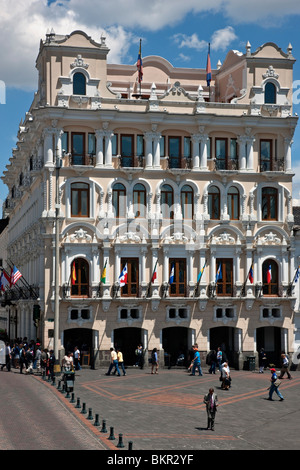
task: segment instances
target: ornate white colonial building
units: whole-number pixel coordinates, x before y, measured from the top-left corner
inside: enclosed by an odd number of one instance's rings
[[[174,68],[165,58],[154,56],[143,58],[143,80],[140,87],[136,65],[114,65],[107,63],[108,48],[104,36],[98,43],[79,30],[69,35],[48,34],[41,42],[36,64],[39,76],[39,85],[31,107],[20,125],[17,144],[3,177],[9,192],[4,205],[4,217],[9,217],[7,259],[18,267],[30,285],[38,286],[38,296],[33,299],[14,298],[10,301],[15,321],[16,336],[41,337],[45,348],[52,343],[54,327],[55,267],[55,214],[59,209],[59,325],[60,351],[76,345],[87,352],[87,362],[97,365],[106,363],[111,345],[121,346],[127,365],[135,363],[134,350],[140,342],[147,351],[157,346],[162,357],[168,352],[173,364],[181,352],[186,355],[192,344],[197,343],[203,358],[211,348],[224,347],[232,367],[241,368],[246,360],[264,346],[270,362],[278,362],[281,350],[294,352],[294,297],[293,279],[297,265],[293,230],[291,145],[297,121],[292,108],[293,55],[291,45],[284,53],[275,43],[266,43],[253,52],[248,42],[245,53],[229,51],[224,62],[212,71],[212,81],[208,88],[205,69]],[[39,304],[41,314],[37,329],[32,322],[33,305]],[[121,288],[118,277],[126,265],[128,275],[127,284]]]

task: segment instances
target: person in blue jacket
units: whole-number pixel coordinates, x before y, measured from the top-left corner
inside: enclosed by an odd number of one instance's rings
[[[191,376],[195,376],[196,367],[197,369],[198,367],[199,375],[199,376],[203,376],[201,366],[200,353],[198,349],[198,345],[196,343],[193,347],[194,353],[193,364]]]
[[[276,369],[272,368],[271,367],[270,371],[272,375],[270,380],[271,382],[271,384],[269,388],[269,396],[267,399],[271,401],[273,401],[272,397],[274,392],[279,396],[280,400],[281,401],[285,400],[279,390],[279,386],[277,381],[279,380],[277,375],[276,373]]]

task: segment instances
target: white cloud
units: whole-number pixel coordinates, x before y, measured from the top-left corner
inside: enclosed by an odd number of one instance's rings
[[[190,36],[188,36],[184,34],[179,33],[174,36],[174,39],[176,43],[177,43],[179,48],[181,48],[185,47],[195,49],[199,51],[207,48],[207,41],[203,40],[199,40],[199,39],[196,33],[195,33]]]
[[[215,50],[224,50],[228,49],[230,43],[236,39],[237,39],[237,37],[234,31],[233,27],[229,26],[225,28],[215,31],[212,36],[211,43],[211,48]]]
[[[83,30],[97,41],[100,37],[102,32],[105,32],[110,53],[107,59],[111,62],[121,62],[126,56],[131,45],[135,40],[135,29],[156,32],[165,27],[173,26],[182,22],[189,15],[203,13],[220,13],[238,23],[253,22],[266,23],[269,17],[280,19],[287,16],[300,14],[300,2],[296,0],[287,0],[283,3],[279,0],[254,0],[248,2],[237,0],[212,0],[208,2],[196,0],[164,0],[152,0],[149,4],[149,0],[112,0],[96,0],[57,0],[48,5],[48,0],[0,0],[0,52],[1,74],[0,79],[4,81],[7,87],[18,87],[32,90],[36,89],[37,73],[33,66],[37,55],[40,39],[45,37],[46,29],[53,28],[57,34],[69,34],[76,29]],[[225,27],[222,38],[220,33],[213,38],[213,47],[221,49],[232,40],[234,32]],[[182,45],[199,50],[204,46],[204,41],[200,40],[196,33],[182,38]]]

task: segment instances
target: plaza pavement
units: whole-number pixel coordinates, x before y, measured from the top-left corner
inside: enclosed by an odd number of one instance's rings
[[[220,389],[219,372],[212,376],[205,368],[202,376],[190,376],[186,369],[159,369],[159,373],[152,375],[149,367],[142,370],[138,368],[127,368],[127,376],[105,376],[107,369],[83,369],[76,371],[73,395],[62,391],[57,376],[54,384],[36,375],[34,379],[41,381],[50,392],[56,394],[74,416],[98,438],[107,450],[119,451],[128,450],[132,445],[132,450],[164,451],[175,452],[181,451],[218,450],[256,451],[261,450],[300,450],[300,371],[292,372],[292,379],[283,378],[280,388],[285,400],[280,402],[276,394],[273,401],[267,401],[270,376],[269,369],[260,375],[257,371],[231,371],[232,387],[227,391]],[[206,430],[207,420],[203,397],[208,391],[213,386],[218,396],[219,405],[215,423],[215,431]],[[116,447],[121,441],[123,448]],[[108,439],[112,433],[115,440]],[[107,432],[101,432],[105,427]]]

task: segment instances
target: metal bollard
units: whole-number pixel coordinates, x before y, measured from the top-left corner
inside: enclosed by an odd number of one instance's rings
[[[119,441],[116,447],[119,448],[123,448],[125,447],[123,441],[123,434],[119,434]]]
[[[46,373],[47,372],[43,371],[42,378],[44,380],[46,380]]]
[[[128,444],[128,450],[132,450],[133,446],[133,442],[131,441],[129,441]]]
[[[87,419],[89,420],[93,420],[92,409],[93,408],[89,408],[88,416]]]
[[[71,396],[68,388],[66,386],[66,392],[67,392],[65,396],[65,398],[70,398]]]
[[[86,403],[83,403],[82,408],[81,414],[82,412],[82,414],[86,414],[87,413],[86,408]]]
[[[94,426],[100,426],[99,418],[99,414],[97,414],[96,413],[95,418]]]
[[[52,381],[52,386],[55,386],[55,376],[53,376]]]
[[[110,434],[108,438],[108,440],[115,440],[114,432],[114,428],[112,427],[110,427]]]
[[[75,394],[73,393],[72,392],[71,397],[70,403],[75,403],[75,397],[74,399]]]
[[[106,420],[102,420],[102,430],[101,428],[100,432],[105,433],[107,433],[106,424]]]
[[[76,408],[81,408],[80,399],[81,398],[77,398],[77,403],[75,407]]]
[[[60,391],[61,389],[61,380],[59,380],[58,383],[57,390]]]

